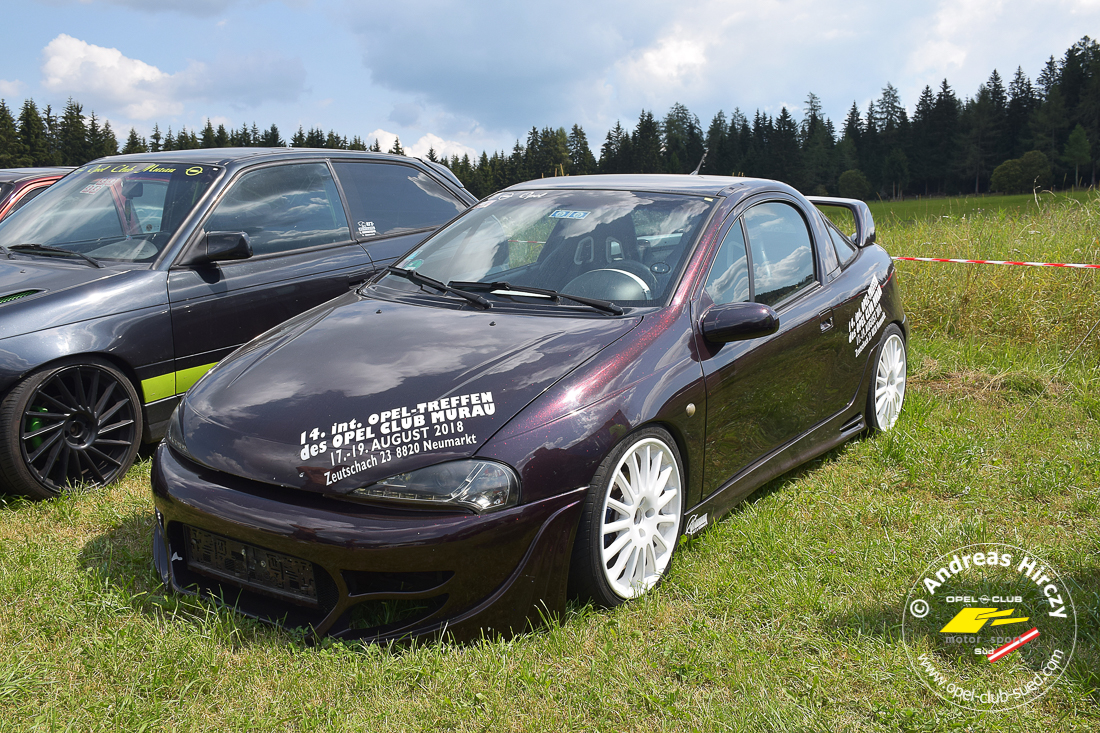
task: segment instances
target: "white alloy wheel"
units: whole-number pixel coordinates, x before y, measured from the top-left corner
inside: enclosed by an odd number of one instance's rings
[[[891,429],[897,420],[904,400],[906,381],[906,349],[905,344],[897,328],[893,327],[884,340],[879,351],[872,394],[875,427],[883,431]]]
[[[656,437],[646,437],[631,445],[618,461],[606,486],[599,528],[600,561],[605,581],[616,596],[625,599],[637,597],[654,586],[668,568],[679,535],[682,497],[681,475],[674,452],[666,443]]]

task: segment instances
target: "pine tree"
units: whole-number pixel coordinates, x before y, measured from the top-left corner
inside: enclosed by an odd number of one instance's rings
[[[698,117],[690,112],[685,106],[677,102],[673,105],[660,127],[660,142],[663,153],[663,170],[670,173],[689,173],[695,169],[702,157],[704,146],[702,131]]]
[[[50,165],[54,162],[50,158],[45,126],[32,99],[27,98],[24,102],[19,119],[19,139],[21,150],[18,166],[22,167]]]
[[[665,172],[668,158],[662,156],[662,149],[661,130],[652,113],[643,110],[634,131],[630,134],[630,150],[631,156],[629,168],[623,172],[640,173],[660,173]],[[679,163],[679,157],[673,154],[672,159]],[[673,130],[672,134],[676,137],[677,131]],[[686,148],[686,144],[679,148]]]
[[[374,142],[368,149],[369,151],[374,152],[381,152],[381,148],[379,142],[377,138],[375,138]]]
[[[4,99],[0,99],[0,168],[9,168],[18,166],[20,156],[20,146],[14,118]]]
[[[126,154],[143,153],[148,152],[148,147],[144,138],[140,138],[133,126],[130,131],[125,145],[122,150],[122,154]]]
[[[405,155],[405,152],[403,148],[400,143],[399,137],[395,136],[395,140],[391,148],[387,153],[394,155]],[[469,167],[469,162],[467,157],[466,162],[467,167]]]
[[[88,131],[88,137],[86,143],[86,152],[87,158],[84,162],[93,159],[118,154],[118,148],[117,139],[110,125],[109,121],[105,121],[101,128],[93,111],[89,116]]]
[[[60,165],[61,158],[59,137],[60,133],[60,123],[53,111],[51,105],[47,104],[42,112],[42,121],[45,129],[47,153],[45,165]]]
[[[200,147],[206,149],[213,148],[216,146],[215,139],[215,131],[209,118],[207,118],[206,123],[201,133]]]
[[[954,169],[956,139],[959,125],[960,102],[945,78],[937,94],[929,129],[933,144],[931,148],[930,173],[937,182],[936,191],[940,193],[947,193],[954,189],[952,182]]]
[[[578,124],[574,124],[568,138],[568,146],[571,172],[575,175],[588,175],[596,172],[597,164],[594,156],[589,146],[585,132]]]
[[[1008,154],[1010,158],[1019,158],[1029,147],[1030,137],[1027,124],[1029,118],[1036,106],[1036,94],[1031,82],[1019,66],[1008,90],[1009,95],[1005,117],[1005,134],[1010,146]]]
[[[285,147],[285,141],[282,139],[277,126],[273,123],[263,134],[260,142],[262,147]]]
[[[290,145],[293,147],[306,147],[306,136],[303,128],[300,124],[297,132],[292,136]]]
[[[91,159],[88,153],[88,133],[82,113],[82,106],[70,97],[68,100],[60,121],[58,139],[61,164],[74,166],[81,165]]]
[[[224,125],[225,124],[219,124],[214,137],[214,147],[219,148],[223,148],[229,146],[230,142],[230,137],[228,132]]]
[[[728,122],[723,111],[719,110],[712,119],[706,134],[706,158],[700,172],[704,174],[717,175],[731,175],[732,169],[728,162],[729,152],[728,137],[729,133]]]
[[[798,128],[785,105],[774,122],[774,132],[770,145],[773,177],[793,185],[798,185],[802,167],[801,153],[798,141]]]
[[[162,136],[159,130],[159,125],[155,123],[154,127],[149,139],[149,152],[159,152],[162,148]]]
[[[431,162],[439,162],[439,160],[433,145],[429,150],[426,156],[426,159]],[[358,138],[355,139],[358,140]]]

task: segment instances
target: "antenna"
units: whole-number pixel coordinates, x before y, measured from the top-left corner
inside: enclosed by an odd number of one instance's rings
[[[708,152],[708,150],[705,146],[703,155],[695,169],[689,175],[695,176],[699,175],[699,172],[704,162]]]

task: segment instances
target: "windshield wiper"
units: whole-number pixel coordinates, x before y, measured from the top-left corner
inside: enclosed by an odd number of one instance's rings
[[[492,303],[482,296],[453,287],[435,279],[412,270],[393,266],[388,266],[385,271],[404,278],[416,284],[429,286],[438,290],[459,296],[470,302],[487,309],[492,308]]]
[[[12,252],[36,253],[46,256],[62,255],[64,256],[81,258],[94,267],[99,268],[104,267],[101,263],[86,254],[53,246],[34,243],[11,245],[8,249]]]
[[[527,294],[548,297],[557,302],[564,298],[616,315],[621,315],[625,312],[622,307],[610,301],[567,294],[552,290],[520,285],[513,285],[504,281],[492,282],[451,281],[450,286],[467,290],[488,292],[501,291],[511,291],[517,294]]]

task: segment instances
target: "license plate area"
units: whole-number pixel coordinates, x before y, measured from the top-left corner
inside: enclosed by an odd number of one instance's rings
[[[318,605],[316,582],[313,563],[187,526],[185,543],[188,567],[194,571],[283,598],[314,606]]]

